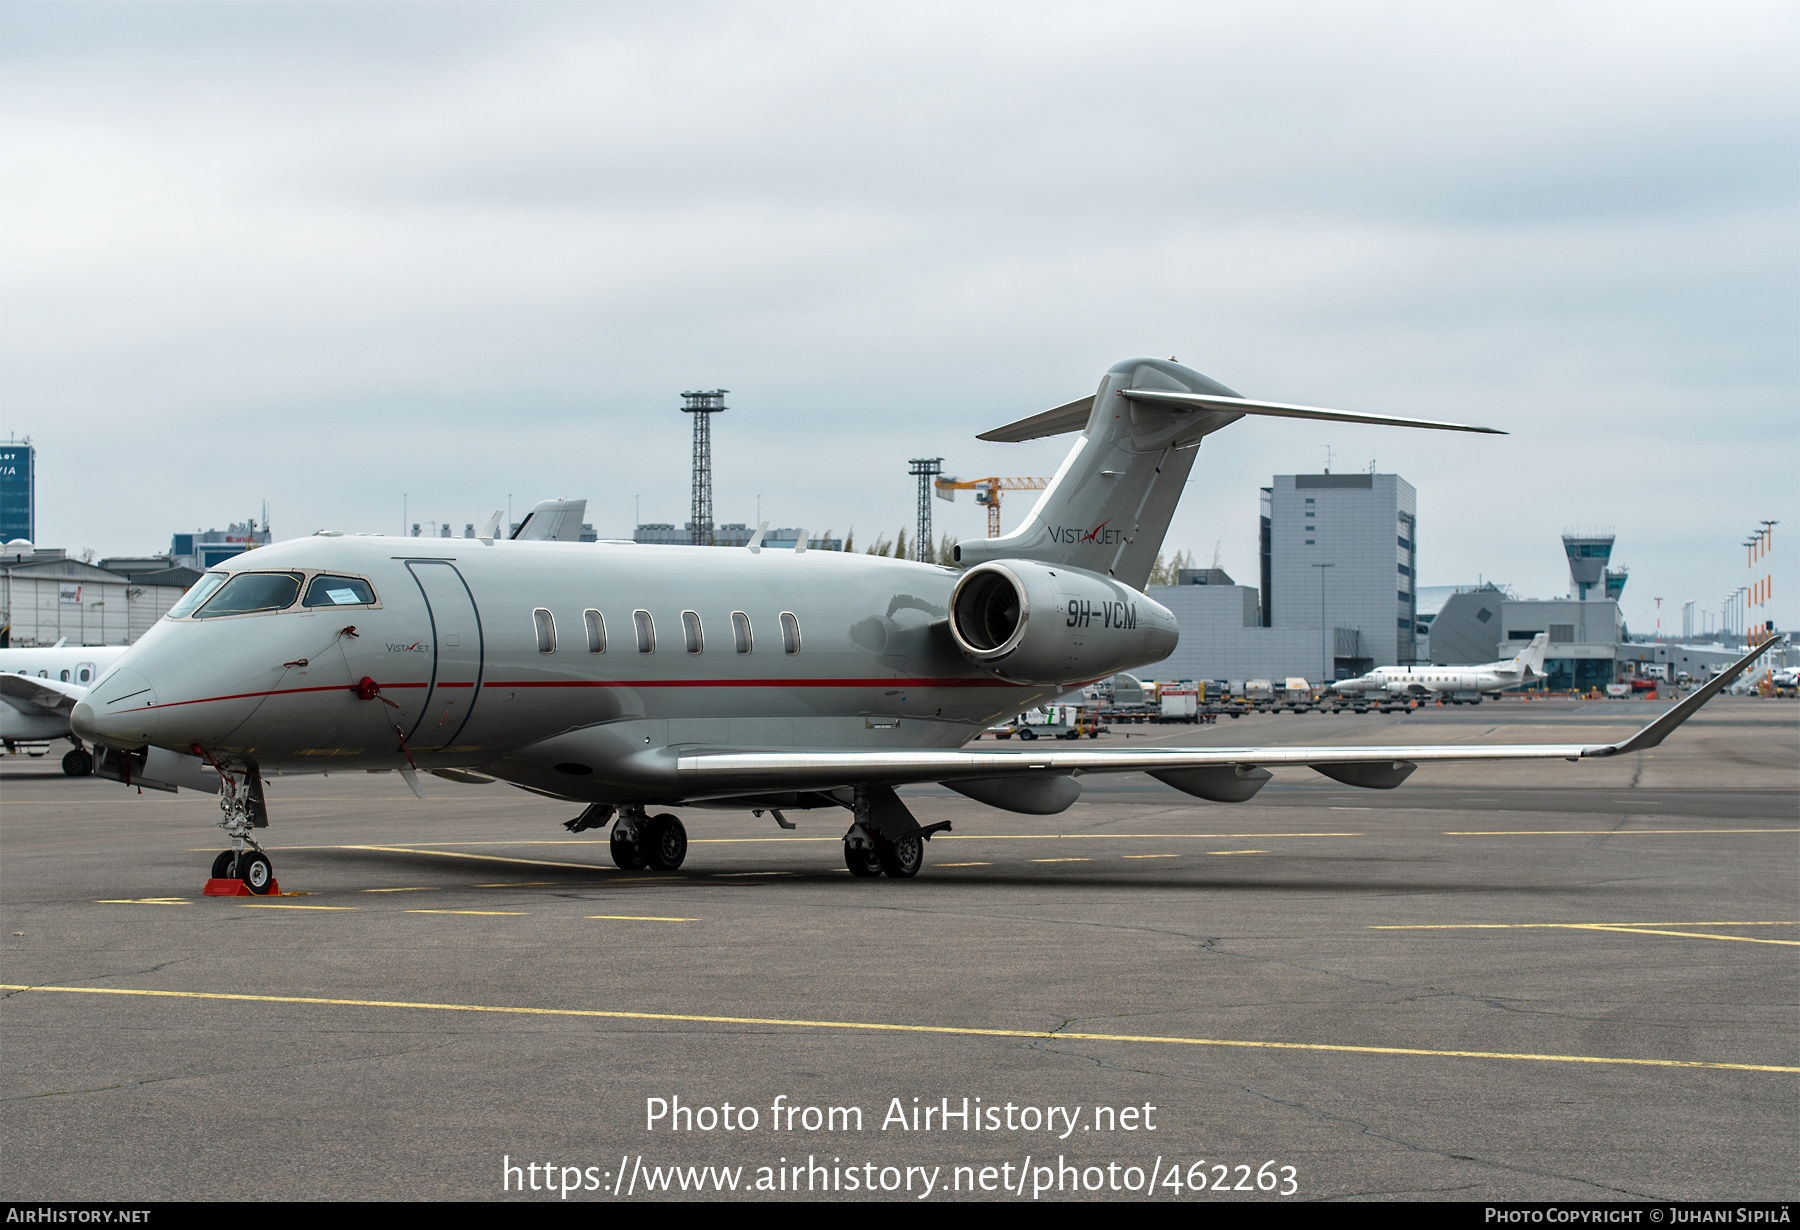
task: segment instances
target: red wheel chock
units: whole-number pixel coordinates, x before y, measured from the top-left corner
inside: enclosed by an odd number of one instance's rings
[[[206,883],[202,893],[206,896],[255,896],[243,880],[227,878],[211,878]],[[271,879],[268,893],[260,895],[275,896],[281,895],[278,881]]]

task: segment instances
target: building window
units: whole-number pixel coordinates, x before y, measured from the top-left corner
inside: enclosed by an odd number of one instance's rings
[[[688,610],[681,613],[686,651],[690,654],[699,654],[703,652],[703,632],[700,618],[696,612]]]
[[[1305,545],[1315,545],[1315,539],[1305,539]]]
[[[597,610],[589,609],[584,612],[584,620],[586,627],[589,653],[604,653],[606,648],[606,632],[603,614]]]
[[[1397,591],[1399,602],[1404,605],[1409,603],[1410,599],[1410,594],[1406,591]]]
[[[547,654],[555,652],[556,644],[556,632],[552,613],[544,608],[536,608],[533,613],[538,652]]]
[[[800,649],[800,629],[796,616],[789,612],[781,612],[780,617],[784,653],[791,655],[799,654]]]
[[[749,654],[752,648],[752,629],[749,617],[744,612],[734,611],[731,616],[735,651],[740,654]]]
[[[1398,568],[1399,575],[1408,576],[1412,575],[1411,569],[1402,563]]]
[[[1549,640],[1561,643],[1570,643],[1575,640],[1573,624],[1553,624],[1548,627]]]
[[[653,653],[655,649],[655,635],[653,621],[649,612],[640,609],[633,612],[633,618],[636,634],[638,652],[645,654]]]

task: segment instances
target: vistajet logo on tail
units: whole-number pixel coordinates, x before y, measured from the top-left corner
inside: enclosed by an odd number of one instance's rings
[[[1104,629],[1131,630],[1137,627],[1137,615],[1135,603],[1116,601],[1095,603],[1087,600],[1072,600],[1068,604],[1066,626],[1087,628],[1098,621]]]
[[[1123,531],[1119,529],[1109,529],[1110,519],[1088,531],[1075,526],[1057,526],[1049,527],[1049,534],[1054,542],[1065,544],[1083,545],[1090,544],[1103,546],[1117,543],[1123,541]]]

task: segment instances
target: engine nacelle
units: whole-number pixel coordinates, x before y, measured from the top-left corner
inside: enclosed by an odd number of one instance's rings
[[[1003,678],[1027,683],[1062,684],[1103,677],[1167,657],[1179,640],[1173,613],[1140,592],[1113,579],[1076,568],[1022,559],[982,563],[963,574],[952,596],[949,623],[953,637],[966,658]]]

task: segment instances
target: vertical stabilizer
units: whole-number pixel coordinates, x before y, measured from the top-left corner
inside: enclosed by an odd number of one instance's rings
[[[1239,412],[1169,406],[1118,396],[1126,388],[1237,397],[1234,391],[1174,361],[1141,358],[1118,363],[1102,378],[1080,437],[1022,526],[1001,537],[958,543],[955,562],[965,566],[989,560],[1013,558],[1064,564],[1107,575],[1140,589],[1146,584],[1203,437],[1243,417]],[[986,434],[985,439],[1025,439],[1075,427],[1069,411],[1079,414],[1079,401]]]
[[[1519,673],[1522,679],[1531,679],[1542,675],[1548,640],[1547,632],[1539,632],[1532,639],[1507,665],[1510,670]]]

